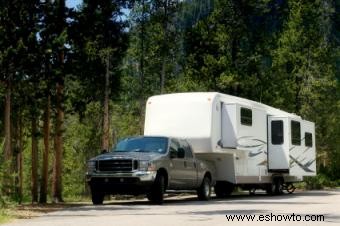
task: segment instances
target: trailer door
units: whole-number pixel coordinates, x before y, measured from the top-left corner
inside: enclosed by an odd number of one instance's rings
[[[289,172],[289,142],[288,118],[282,117],[268,116],[268,140],[267,138],[268,144],[268,172]]]
[[[237,146],[237,140],[236,136],[237,126],[237,114],[236,110],[237,108],[236,104],[229,104],[221,103],[221,137],[222,147],[225,148],[236,148]]]

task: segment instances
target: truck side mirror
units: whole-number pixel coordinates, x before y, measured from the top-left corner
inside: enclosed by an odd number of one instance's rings
[[[178,158],[184,158],[185,156],[185,150],[182,148],[178,148]]]

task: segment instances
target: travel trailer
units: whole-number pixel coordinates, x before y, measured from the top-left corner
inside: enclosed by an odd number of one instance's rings
[[[190,144],[194,152],[199,158],[213,162],[216,168],[216,179],[215,192],[218,197],[224,197],[230,194],[236,185],[253,193],[258,189],[263,189],[272,194],[280,194],[285,190],[291,193],[296,189],[292,183],[302,181],[303,176],[312,176],[316,175],[315,127],[313,122],[307,121],[296,115],[251,100],[214,92],[204,92],[200,93],[179,93],[153,96],[148,99],[146,105],[145,127],[144,136],[166,136],[186,139]]]

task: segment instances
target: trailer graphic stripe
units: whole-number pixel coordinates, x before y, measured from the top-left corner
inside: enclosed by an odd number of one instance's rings
[[[310,161],[305,164],[303,164],[296,159],[290,155],[291,160],[304,170],[306,172],[316,172],[308,168],[315,160],[315,159]]]
[[[248,155],[251,159],[251,157],[254,157],[264,152],[262,151],[255,153],[251,152],[250,151]]]

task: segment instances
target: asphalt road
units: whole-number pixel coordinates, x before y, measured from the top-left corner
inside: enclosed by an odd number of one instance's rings
[[[226,199],[218,199],[214,198],[207,202],[201,201],[197,201],[195,196],[178,196],[167,198],[163,205],[151,205],[146,200],[130,201],[106,201],[104,205],[100,206],[86,205],[78,207],[67,208],[60,211],[50,213],[37,218],[22,220],[18,220],[4,225],[9,226],[84,226],[90,225],[101,226],[115,225],[134,226],[154,225],[167,226],[173,225],[178,226],[182,225],[189,226],[194,226],[207,225],[211,226],[226,225],[287,225],[291,226],[298,225],[314,226],[319,225],[340,225],[340,190],[335,190],[331,191],[302,191],[291,194],[286,194],[279,196],[270,196],[260,193],[250,197],[248,194],[234,195]],[[243,216],[243,221],[239,218]],[[230,219],[234,216],[234,220]]]

